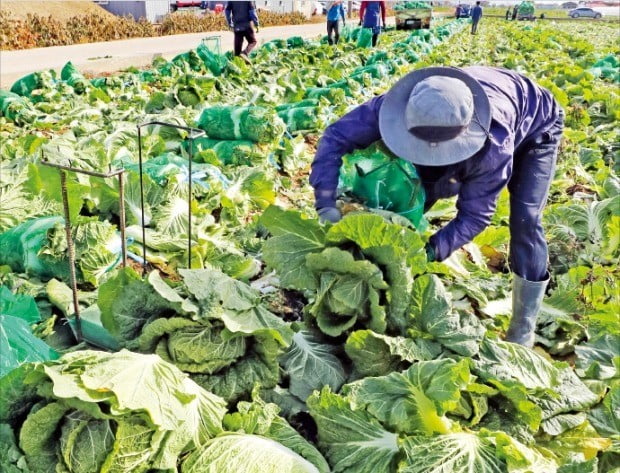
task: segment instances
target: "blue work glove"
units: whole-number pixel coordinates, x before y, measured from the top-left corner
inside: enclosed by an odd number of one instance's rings
[[[429,243],[427,243],[425,247],[425,249],[427,257],[428,262],[434,262],[436,257],[435,250],[433,246]]]
[[[319,216],[319,220],[323,223],[328,222],[335,223],[341,220],[342,216],[341,212],[337,208],[333,207],[323,207],[325,208],[318,209],[317,212]]]

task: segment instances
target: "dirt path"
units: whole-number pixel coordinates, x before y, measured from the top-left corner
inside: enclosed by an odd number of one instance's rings
[[[32,72],[50,69],[60,70],[66,62],[71,61],[80,71],[94,75],[115,72],[133,66],[140,68],[149,66],[154,58],[161,55],[168,60],[180,53],[196,47],[204,37],[220,35],[222,51],[231,50],[233,45],[233,34],[228,31],[222,31],[114,41],[13,51],[0,51],[0,88],[10,88],[13,82],[23,76]],[[325,34],[325,23],[262,28],[258,35],[259,44],[274,39],[295,36],[310,38]]]

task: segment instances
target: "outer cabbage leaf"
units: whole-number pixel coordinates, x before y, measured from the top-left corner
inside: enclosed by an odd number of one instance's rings
[[[416,339],[401,337],[394,337],[378,334],[370,330],[359,330],[352,333],[348,338],[345,345],[345,350],[348,356],[352,361],[355,369],[355,373],[358,377],[375,376],[381,376],[394,371],[402,371],[415,361],[427,361],[437,358],[442,350],[441,346],[433,341],[420,338]]]
[[[319,253],[307,255],[306,262],[308,269],[314,274],[318,281],[318,291],[314,302],[309,309],[309,313],[314,316],[321,331],[330,336],[338,336],[359,322],[378,332],[384,332],[387,326],[385,307],[380,304],[382,294],[390,288],[383,279],[383,275],[380,269],[369,261],[365,260],[355,260],[351,254],[337,248],[328,248]]]
[[[412,434],[418,433],[428,435],[436,433],[447,434],[453,426],[445,414],[457,408],[462,392],[471,381],[467,359],[457,362],[449,359],[418,362],[402,373],[392,373],[386,376],[363,379],[347,385],[343,389],[343,393],[347,395],[355,409],[365,409],[385,425],[399,433]]]
[[[475,370],[478,375],[487,382],[497,385],[496,381],[503,385],[520,384],[526,389],[527,399],[534,403],[542,409],[542,419],[548,419],[558,414],[574,411],[584,410],[592,406],[597,401],[597,397],[579,380],[571,368],[564,364],[558,363],[553,364],[532,350],[513,343],[497,341],[484,340],[481,346],[480,360],[475,362]]]
[[[331,246],[346,246],[352,243],[358,246],[364,256],[384,272],[383,279],[389,284],[386,293],[388,327],[403,334],[408,327],[410,322],[407,316],[407,312],[413,280],[413,275],[423,272],[426,264],[426,256],[422,239],[418,234],[402,226],[386,222],[383,218],[377,215],[364,214],[348,215],[328,230],[327,235],[327,244]]]
[[[497,456],[496,448],[491,439],[471,433],[463,432],[436,436],[431,438],[422,436],[407,437],[399,444],[408,457],[399,464],[398,473],[428,473],[432,472],[443,473],[504,473],[507,469],[506,463]]]
[[[584,344],[575,347],[575,352],[577,356],[576,366],[578,374],[583,377],[597,379],[609,379],[620,375],[617,368],[620,364],[620,331],[617,333],[603,333],[596,336]]]
[[[238,412],[226,415],[223,422],[226,430],[230,431],[263,436],[276,441],[300,455],[316,466],[321,473],[329,473],[329,466],[319,451],[306,440],[279,415],[280,409],[277,405],[264,402],[253,394],[254,399],[253,403],[241,402],[237,405]]]
[[[478,351],[480,342],[486,330],[475,316],[467,317],[452,310],[450,296],[440,279],[435,275],[428,274],[416,278],[413,286],[411,302],[411,315],[415,324],[422,332],[429,334],[446,348],[465,356],[474,356]]]
[[[307,403],[318,428],[319,446],[328,459],[334,473],[391,473],[395,470],[399,455],[399,451],[396,435],[384,429],[377,419],[364,410],[354,410],[348,400],[331,392],[326,386],[320,393],[316,392],[308,398]]]
[[[230,471],[241,473],[319,473],[319,469],[301,456],[278,442],[261,436],[232,433],[227,433],[209,441],[199,449],[192,452],[183,462],[181,466],[181,473],[216,473]]]
[[[300,213],[293,211],[285,211],[274,205],[265,210],[261,217],[260,222],[273,236],[263,244],[263,257],[265,262],[276,270],[279,276],[282,287],[287,288],[314,290],[318,287],[314,276],[306,266],[306,254],[321,251],[325,246],[325,231],[316,220],[304,219]]]
[[[300,331],[293,336],[292,344],[287,351],[280,359],[280,363],[289,376],[289,391],[302,400],[306,400],[314,390],[320,390],[326,385],[337,391],[344,384],[346,376],[344,367],[338,356],[338,347],[326,343],[314,333],[307,331]]]

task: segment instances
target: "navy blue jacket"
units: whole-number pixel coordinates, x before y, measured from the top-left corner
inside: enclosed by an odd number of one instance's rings
[[[457,216],[431,238],[438,262],[445,259],[454,251],[470,241],[490,223],[500,191],[507,185],[512,173],[514,152],[521,144],[549,130],[560,117],[561,109],[549,91],[539,86],[526,77],[506,69],[476,66],[462,69],[480,82],[490,101],[492,111],[491,136],[485,147],[472,158],[452,165],[438,167],[416,166],[425,189],[428,202],[457,195]],[[310,182],[315,190],[316,208],[334,206],[342,156],[356,149],[365,148],[381,138],[378,121],[383,96],[379,96],[358,107],[327,128],[320,142],[312,167]]]
[[[483,11],[481,6],[477,5],[473,8],[472,12],[471,17],[472,15],[472,21],[477,22],[475,21],[479,21],[483,14]]]
[[[250,28],[250,23],[253,22],[257,27],[259,24],[258,18],[256,12],[255,2],[251,1],[228,1],[225,10],[225,16],[228,24],[233,25],[235,31],[244,31]]]

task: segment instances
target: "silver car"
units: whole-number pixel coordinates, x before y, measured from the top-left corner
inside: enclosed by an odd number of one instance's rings
[[[596,11],[591,8],[584,7],[580,7],[569,11],[568,14],[571,18],[595,18],[597,19],[602,17],[602,13]]]

